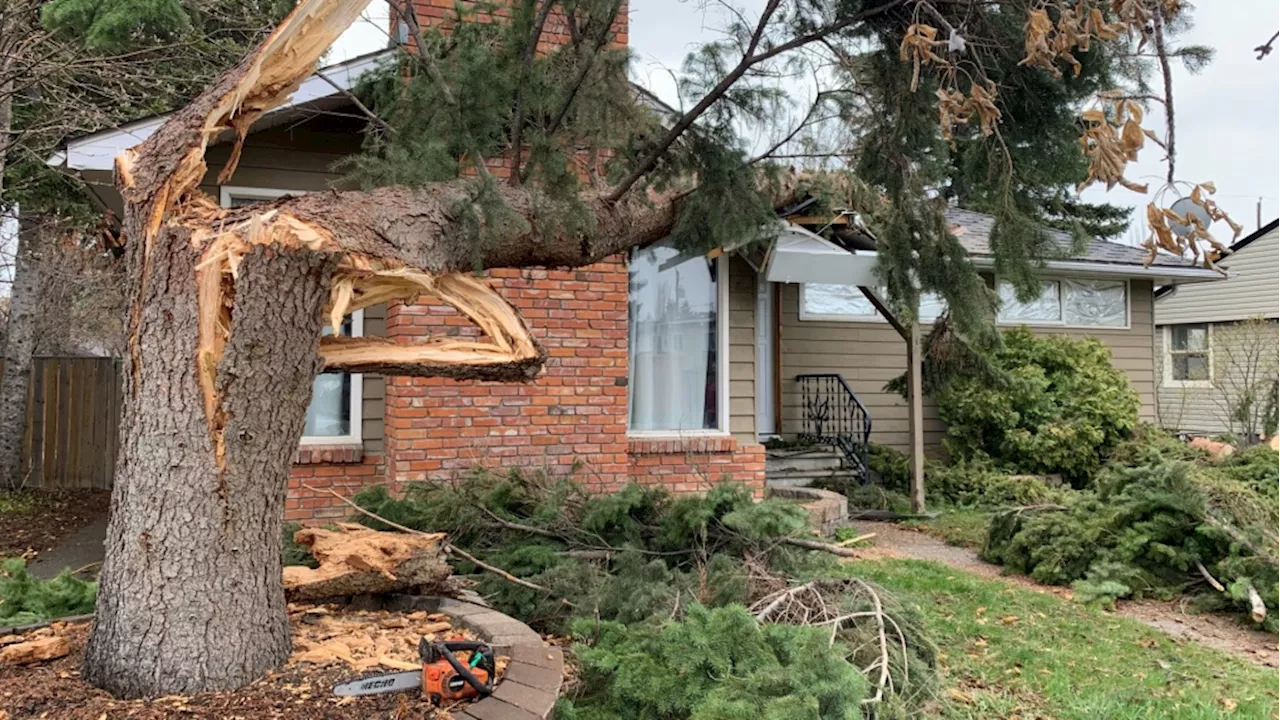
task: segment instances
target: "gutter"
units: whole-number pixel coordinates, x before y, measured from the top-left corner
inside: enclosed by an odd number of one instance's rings
[[[1088,275],[1107,275],[1143,279],[1167,278],[1172,281],[1193,282],[1204,282],[1225,279],[1223,275],[1215,271],[1191,266],[1142,266],[1066,260],[1050,260],[1043,263],[1043,270]],[[989,256],[971,256],[971,261],[975,267],[982,269],[995,269],[995,259]]]

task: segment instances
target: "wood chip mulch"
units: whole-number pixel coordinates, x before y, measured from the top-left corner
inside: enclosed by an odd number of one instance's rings
[[[0,511],[0,557],[28,556],[52,548],[62,539],[71,535],[107,514],[110,502],[110,490],[77,490],[73,491],[0,491],[0,508],[19,508],[15,510]]]
[[[290,605],[294,651],[284,668],[240,690],[144,700],[119,700],[79,679],[79,669],[89,632],[89,623],[57,625],[53,632],[70,640],[71,654],[56,660],[25,666],[0,666],[0,720],[48,719],[53,720],[157,720],[175,718],[186,720],[264,720],[270,718],[303,720],[447,720],[447,709],[437,709],[417,692],[407,692],[355,698],[333,697],[332,686],[358,677],[421,668],[416,649],[419,636],[437,639],[475,639],[468,631],[451,627],[447,616],[422,612],[355,611],[335,606]],[[499,679],[508,659],[498,657]]]

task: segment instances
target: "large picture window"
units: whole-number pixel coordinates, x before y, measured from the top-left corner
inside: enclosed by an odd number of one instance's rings
[[[350,373],[326,373],[316,377],[313,383],[312,398],[306,414],[302,444],[325,444],[352,443],[361,441],[360,429],[362,393],[362,375]],[[223,207],[239,207],[277,198],[290,193],[275,189],[222,186],[220,199]],[[342,328],[343,335],[355,337],[363,335],[363,310],[353,313],[345,319]],[[325,326],[323,335],[332,335],[332,328]]]
[[[1019,300],[1012,284],[1002,280],[996,284],[1001,305],[998,315],[999,322],[1011,324],[1046,325],[1059,325],[1073,327],[1127,328],[1129,324],[1128,311],[1128,282],[1082,279],[1043,280],[1040,295],[1026,302]]]
[[[821,284],[803,284],[801,290],[801,319],[846,322],[886,322],[857,286]],[[933,322],[946,311],[945,301],[938,295],[924,292],[920,297],[918,315],[921,322],[927,324]],[[881,287],[878,291],[882,299],[888,293]]]
[[[629,266],[629,430],[636,432],[691,432],[723,430],[722,394],[727,391],[722,378],[725,360],[722,340],[724,272],[719,260],[708,259],[701,255],[687,255],[667,245],[657,245],[633,252]]]

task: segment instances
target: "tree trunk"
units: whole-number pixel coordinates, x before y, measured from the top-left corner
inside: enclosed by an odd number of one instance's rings
[[[280,564],[283,505],[292,456],[301,435],[313,380],[322,367],[318,346],[334,262],[329,254],[256,246],[243,260],[235,286],[231,334],[217,367],[217,404],[211,420],[206,420],[206,397],[196,370],[199,316],[195,265],[199,256],[186,229],[168,225],[149,250],[139,242],[129,243],[131,285],[134,289],[133,351],[124,358],[125,412],[95,624],[82,671],[85,679],[121,697],[139,697],[237,688],[282,664],[291,650]],[[134,215],[129,237],[142,236]]]
[[[39,279],[34,271],[30,256],[40,244],[40,229],[24,228],[19,232],[18,243],[14,258],[14,271],[6,333],[3,373],[0,377],[0,487],[15,489],[23,485],[25,478],[21,476],[22,440],[25,430],[29,376],[35,338],[34,326],[36,314],[39,310]]]

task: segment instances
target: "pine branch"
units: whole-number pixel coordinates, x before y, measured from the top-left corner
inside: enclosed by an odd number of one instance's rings
[[[760,52],[757,51],[768,24],[780,4],[780,0],[770,0],[765,9],[739,63],[710,91],[691,109],[678,120],[656,145],[606,197],[607,202],[616,203],[643,177],[651,171],[674,143],[716,102],[722,98],[736,83],[748,71],[762,63],[785,52],[819,41],[835,33],[902,4],[903,0],[891,0],[881,5],[854,14],[845,19]]]
[[[536,55],[537,47],[547,20],[557,0],[545,0],[534,20],[531,32],[524,51],[516,87],[516,94],[511,133],[511,147],[512,171],[508,179],[513,186],[519,186],[524,178],[524,174],[521,170],[524,120],[524,104],[527,82]]]

